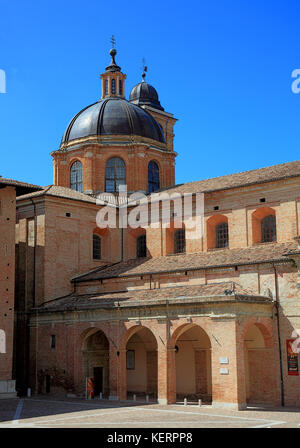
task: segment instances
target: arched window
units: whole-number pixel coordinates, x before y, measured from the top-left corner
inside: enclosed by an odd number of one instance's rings
[[[115,79],[112,79],[111,89],[111,93],[114,94],[116,93],[116,83]]]
[[[106,167],[106,177],[105,192],[118,192],[118,186],[126,184],[125,165],[124,161],[119,158],[112,158],[107,161]]]
[[[108,80],[105,80],[105,93],[107,96],[108,92]]]
[[[93,234],[93,259],[98,260],[102,259],[101,258],[101,238],[99,235],[95,234]]]
[[[216,248],[223,248],[228,247],[228,223],[224,222],[219,224],[215,227],[215,234]]]
[[[185,229],[178,229],[174,234],[174,253],[184,253],[185,251],[186,244],[185,241]]]
[[[72,164],[70,172],[70,188],[77,191],[81,192],[83,191],[82,172],[82,166],[81,162],[77,160]]]
[[[146,235],[142,235],[138,237],[136,241],[136,248],[137,258],[144,257],[146,257]]]
[[[264,242],[269,242],[276,241],[276,217],[273,215],[268,215],[261,220],[261,237],[262,237],[261,241]]]
[[[119,80],[119,94],[122,95],[123,95],[123,87],[122,80]]]
[[[159,169],[159,168],[156,162],[152,161],[151,160],[148,166],[148,189],[149,193],[153,192],[159,189],[160,188]]]

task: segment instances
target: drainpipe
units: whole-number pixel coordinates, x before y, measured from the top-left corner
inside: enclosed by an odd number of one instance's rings
[[[123,250],[124,242],[124,232],[123,234],[124,230],[122,226],[121,233],[121,261],[123,261],[124,257],[124,248]]]
[[[121,229],[120,228],[120,214],[121,212],[119,207],[118,212],[118,217],[119,223],[118,227],[120,231],[121,230],[121,248],[121,260],[118,262],[123,261],[124,257],[124,235],[123,220],[123,216],[122,218]]]
[[[33,266],[33,290],[32,294],[33,300],[33,307],[35,307],[36,303],[35,299],[36,281],[36,251],[37,231],[37,227],[36,210],[36,206],[32,198],[30,198],[31,203],[32,202],[34,213],[34,247]]]
[[[29,381],[30,375],[29,371],[30,367],[29,363],[30,357],[30,340],[29,313],[27,308],[28,304],[27,303],[25,308],[26,318],[26,342],[25,340],[26,348],[25,370],[26,372],[26,390],[30,386]],[[34,240],[33,245],[34,243],[33,262],[33,286],[32,297],[33,307],[35,307],[35,302],[36,280],[36,241],[37,237],[36,233],[37,233],[36,210],[36,206],[32,198],[29,198],[33,206],[34,216]]]
[[[281,404],[284,408],[285,403],[284,388],[283,368],[282,361],[281,337],[280,332],[280,325],[279,304],[279,297],[278,278],[278,274],[274,262],[273,264],[275,283],[275,305],[276,309],[277,325],[278,336],[279,350],[280,365],[281,385]]]

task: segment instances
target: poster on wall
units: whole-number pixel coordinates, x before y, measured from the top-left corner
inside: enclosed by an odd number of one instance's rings
[[[87,399],[93,399],[94,397],[94,378],[86,378],[86,395]]]
[[[295,340],[296,339],[288,339],[287,341],[286,339],[287,355],[288,371],[288,375],[298,376],[299,375],[298,362],[298,353],[293,352],[293,348],[292,345]]]

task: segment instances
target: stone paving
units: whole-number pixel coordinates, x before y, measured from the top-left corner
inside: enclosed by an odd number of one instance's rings
[[[61,398],[53,398],[41,396],[40,397],[8,399],[0,400],[0,428],[112,428],[241,428],[300,428],[300,409],[284,408],[249,408],[243,411],[233,411],[218,409],[205,405],[200,407],[195,404],[184,405],[180,404],[164,406],[155,403],[137,402],[117,402],[105,400],[92,400]]]

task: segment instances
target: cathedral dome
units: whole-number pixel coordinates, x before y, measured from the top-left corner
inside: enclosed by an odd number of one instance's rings
[[[134,104],[140,105],[147,105],[156,109],[164,110],[159,101],[158,94],[155,88],[143,80],[143,81],[133,87],[130,94],[129,101]]]
[[[137,105],[131,103],[124,99],[116,97],[108,97],[101,100],[81,110],[71,121],[66,130],[62,139],[62,144],[67,143],[73,140],[90,136],[111,135],[136,135],[152,139],[165,144],[165,140],[161,128],[155,118],[146,111]]]

